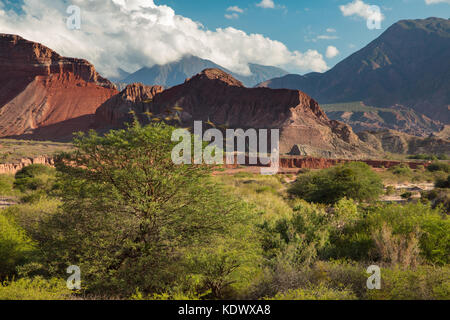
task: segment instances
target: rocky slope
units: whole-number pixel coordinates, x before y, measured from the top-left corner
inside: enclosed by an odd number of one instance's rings
[[[443,138],[432,136],[424,138],[410,135],[400,132],[392,130],[383,130],[385,131],[369,132],[363,132],[357,133],[360,139],[381,152],[387,152],[399,154],[433,154],[437,155],[442,154],[450,155],[450,140]]]
[[[99,126],[112,125],[119,123],[127,117],[130,107],[138,114],[148,111],[155,117],[162,119],[171,113],[182,126],[191,126],[194,120],[199,120],[217,127],[268,129],[275,128],[280,129],[280,153],[289,153],[295,145],[301,146],[306,154],[315,156],[336,157],[362,157],[372,152],[371,148],[364,143],[355,135],[350,127],[337,121],[330,120],[319,106],[317,102],[301,91],[284,89],[278,90],[263,88],[245,88],[242,83],[226,73],[218,69],[207,69],[182,84],[158,93],[150,100],[144,101],[149,95],[139,99],[139,104],[131,104],[124,108],[120,107],[121,103],[111,101],[102,105],[97,112]],[[121,100],[134,100],[127,98],[128,94],[125,89],[121,94]],[[155,90],[160,90],[153,87],[142,88],[140,92]]]
[[[135,111],[137,115],[142,115],[144,112],[149,111],[150,104],[155,95],[162,92],[164,88],[160,86],[146,86],[140,83],[136,83],[125,87],[120,93],[112,97],[103,103],[96,111],[96,127],[99,128],[120,126],[131,119],[130,110]]]
[[[403,20],[388,28],[381,36],[359,51],[350,56],[325,73],[311,73],[304,76],[296,75],[289,75],[264,82],[259,86],[274,88],[285,88],[302,90],[318,100],[321,104],[357,101],[363,101],[367,105],[379,107],[389,107],[399,105],[410,108],[431,118],[448,124],[450,120],[450,19],[430,18],[421,20]]]
[[[177,61],[163,65],[156,65],[152,67],[145,67],[128,76],[116,82],[130,84],[139,82],[148,85],[160,85],[167,88],[177,85],[182,84],[186,78],[189,78],[199,73],[203,70],[209,68],[215,68],[220,69],[232,75],[243,83],[246,87],[252,87],[266,80],[276,77],[280,77],[289,73],[279,68],[268,66],[264,66],[256,64],[249,64],[251,75],[242,75],[234,73],[219,65],[209,60],[203,59],[193,56],[186,56]]]
[[[16,35],[0,34],[0,137],[15,136],[40,138],[44,139],[67,136],[71,136],[72,132],[89,128],[92,123],[94,114],[99,105],[117,93],[115,86],[108,80],[100,76],[92,65],[86,60],[63,57],[50,49],[38,43],[28,41]]]
[[[412,109],[401,106],[395,106],[388,108],[379,108],[368,106],[361,102],[346,103],[330,104],[320,105],[330,119],[337,120],[350,125],[355,132],[368,131],[381,131],[389,129],[400,131],[410,134],[420,136],[427,136],[441,130],[443,126],[439,121],[431,119],[421,113],[417,112]]]

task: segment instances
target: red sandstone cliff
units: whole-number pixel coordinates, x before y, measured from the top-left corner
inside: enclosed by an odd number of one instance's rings
[[[325,157],[337,157],[360,158],[369,153],[373,152],[371,148],[363,142],[355,135],[350,127],[337,121],[330,121],[316,101],[301,91],[281,89],[277,90],[265,88],[246,88],[237,80],[230,75],[218,69],[207,69],[182,84],[161,92],[157,89],[150,87],[146,89],[156,93],[143,106],[142,102],[133,105],[134,97],[125,91],[121,93],[121,98],[117,102],[115,96],[97,110],[97,123],[116,125],[127,118],[127,114],[131,108],[138,114],[149,110],[156,117],[163,119],[167,110],[172,110],[176,106],[183,109],[176,112],[182,126],[190,126],[194,120],[210,121],[216,125],[232,128],[280,129],[280,153],[288,153],[295,146],[301,149],[301,154]],[[127,101],[124,108],[119,106],[121,101]]]
[[[133,110],[139,114],[148,111],[150,103],[156,94],[161,92],[165,89],[160,86],[146,86],[139,83],[135,84],[129,85],[118,94],[105,101],[96,111],[96,127],[110,126],[115,127],[120,126],[130,118],[129,111]]]
[[[84,130],[90,127],[94,118],[93,115],[98,107],[105,101],[117,93],[115,86],[109,81],[98,74],[93,66],[86,60],[63,57],[50,49],[38,43],[28,41],[16,35],[0,34],[0,137],[11,136],[30,135],[36,138],[50,138],[70,136],[73,131]]]

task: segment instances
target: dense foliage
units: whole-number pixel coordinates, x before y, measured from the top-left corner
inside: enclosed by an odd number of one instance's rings
[[[353,162],[317,172],[308,173],[299,177],[295,183],[290,189],[289,192],[294,195],[309,201],[318,203],[333,204],[345,197],[354,199],[359,201],[372,200],[376,200],[383,191],[383,186],[381,180],[371,169],[367,164],[358,162]]]
[[[162,299],[296,299],[300,300],[389,299],[450,299],[450,225],[447,206],[439,200],[447,190],[443,185],[446,180],[436,182],[441,188],[422,194],[422,200],[409,200],[401,204],[376,201],[384,191],[379,176],[383,174],[406,177],[424,173],[447,177],[444,167],[432,173],[423,169],[417,172],[403,166],[391,168],[378,175],[363,163],[351,163],[320,171],[303,171],[292,184],[292,176],[264,176],[247,173],[212,176],[209,168],[202,165],[174,165],[171,159],[173,128],[162,123],[143,127],[136,123],[125,130],[119,130],[100,136],[93,132],[76,136],[74,152],[59,154],[55,169],[31,166],[24,169],[14,177],[4,177],[5,193],[17,192],[21,203],[0,211],[0,299],[62,299],[85,298]],[[65,288],[66,270],[71,264],[81,267],[82,290],[71,292]],[[367,290],[367,267],[373,264],[381,266],[382,290]]]

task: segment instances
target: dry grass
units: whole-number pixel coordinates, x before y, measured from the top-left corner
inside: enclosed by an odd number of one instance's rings
[[[15,163],[20,162],[21,159],[26,158],[35,158],[41,156],[52,156],[59,152],[72,150],[73,146],[68,143],[62,143],[46,141],[17,140],[8,139],[0,139],[0,163]]]

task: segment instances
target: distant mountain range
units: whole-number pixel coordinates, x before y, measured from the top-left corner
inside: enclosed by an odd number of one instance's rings
[[[163,85],[130,84],[120,93],[114,84],[97,73],[94,66],[85,60],[61,56],[49,48],[16,35],[0,34],[0,137],[70,141],[73,132],[94,129],[100,132],[124,127],[124,123],[130,120],[130,109],[143,122],[164,121],[176,126],[189,127],[197,119],[212,127],[233,128],[280,129],[280,153],[295,153],[313,156],[355,158],[376,156],[383,152],[450,152],[449,127],[441,124],[448,123],[450,115],[450,43],[449,20],[432,18],[424,20],[401,21],[390,28],[380,37],[324,74],[312,73],[304,76],[288,75],[263,83],[261,88],[248,88],[249,83],[284,70],[251,64],[253,75],[246,78],[247,86],[212,62],[190,56],[168,65],[146,68],[126,77],[130,82],[159,83]],[[322,109],[316,101],[315,96],[325,103]],[[399,132],[425,136],[419,138]],[[263,86],[285,88],[291,89],[270,89]],[[191,76],[200,68],[206,68]]]
[[[345,103],[351,103],[362,100],[365,105],[377,107],[391,107],[402,106],[410,108],[431,118],[447,124],[450,122],[450,20],[438,18],[429,18],[421,20],[405,20],[397,22],[389,28],[378,38],[362,49],[347,58],[325,73],[310,73],[303,76],[290,74],[263,82],[258,86],[273,88],[285,88],[301,90],[307,93],[322,104]]]
[[[232,75],[247,87],[252,87],[262,82],[276,77],[280,77],[288,74],[288,72],[279,68],[254,64],[248,64],[252,75],[241,75],[233,72],[209,60],[199,58],[195,56],[190,55],[184,57],[178,61],[163,65],[157,65],[150,67],[144,67],[133,73],[126,76],[121,79],[113,79],[114,82],[127,84],[140,83],[147,85],[159,85],[167,88],[181,84],[187,79],[199,73],[205,69],[212,68],[220,69]],[[123,70],[120,71],[123,75]]]

